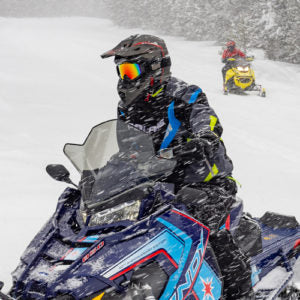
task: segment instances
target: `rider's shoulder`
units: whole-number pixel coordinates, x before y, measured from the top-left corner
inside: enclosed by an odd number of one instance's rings
[[[165,95],[174,98],[181,98],[184,94],[188,87],[188,84],[182,80],[179,79],[171,76],[167,83],[165,93]]]
[[[177,99],[181,99],[184,103],[191,104],[195,103],[201,94],[205,95],[204,94],[202,90],[199,86],[195,85],[190,85],[182,80],[178,79],[172,76],[168,82],[166,89],[166,94],[171,97],[173,97]]]

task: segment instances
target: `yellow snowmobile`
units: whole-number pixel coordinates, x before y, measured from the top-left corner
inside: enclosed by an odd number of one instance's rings
[[[242,58],[240,57],[238,58],[228,58],[227,63],[231,67],[227,71],[225,76],[224,91],[225,96],[230,92],[239,94],[243,94],[246,91],[259,91],[259,96],[266,97],[266,91],[262,86],[255,83],[255,75],[250,63],[253,59],[253,57]]]

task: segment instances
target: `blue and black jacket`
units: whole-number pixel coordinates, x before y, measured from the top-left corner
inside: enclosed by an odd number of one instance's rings
[[[171,77],[166,84],[155,93],[146,101],[139,101],[129,107],[124,108],[120,102],[118,108],[118,117],[128,123],[152,135],[157,151],[169,148],[176,149],[174,155],[180,157],[179,161],[182,175],[181,180],[185,183],[202,183],[209,182],[213,179],[230,177],[233,169],[232,161],[227,155],[223,141],[221,137],[223,130],[218,117],[214,111],[209,105],[206,96],[198,86],[194,85],[190,85],[178,79]],[[188,158],[188,163],[183,161],[180,155],[180,146],[195,138],[205,145],[205,154],[200,160],[197,156]]]

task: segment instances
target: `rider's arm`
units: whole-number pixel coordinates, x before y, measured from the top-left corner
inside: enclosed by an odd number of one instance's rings
[[[246,57],[245,53],[244,53],[240,50],[238,50],[238,55],[241,57]]]
[[[222,55],[222,62],[225,63],[227,62],[227,57],[228,59],[227,54],[226,50],[225,49]]]
[[[205,145],[205,152],[209,152],[207,154],[211,155],[215,152],[219,145],[221,136],[223,131],[221,124],[218,117],[214,111],[209,105],[205,94],[201,93],[193,104],[191,113],[190,118],[190,126],[192,130],[195,137],[200,140],[201,144]]]

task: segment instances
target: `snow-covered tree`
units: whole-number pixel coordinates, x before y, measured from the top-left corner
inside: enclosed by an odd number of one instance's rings
[[[114,21],[117,25],[136,29],[141,28],[145,31],[154,31],[158,34],[179,35],[191,40],[214,40],[224,45],[227,40],[232,39],[236,41],[240,48],[245,51],[254,47],[264,49],[270,59],[286,61],[294,63],[300,63],[300,0],[184,0],[100,0],[0,0],[0,16],[66,16],[73,15],[107,17]]]

